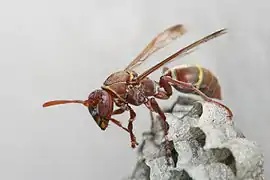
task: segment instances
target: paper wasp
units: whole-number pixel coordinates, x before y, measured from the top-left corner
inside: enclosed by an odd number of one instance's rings
[[[71,103],[78,103],[87,107],[94,120],[101,129],[104,130],[108,127],[109,122],[115,123],[117,125],[122,128],[130,134],[131,144],[133,148],[137,145],[135,136],[133,133],[133,121],[135,120],[136,114],[131,105],[136,106],[145,105],[150,111],[158,113],[164,122],[165,137],[167,138],[166,117],[155,99],[168,99],[172,94],[172,87],[179,91],[198,94],[206,101],[217,103],[227,109],[231,117],[232,115],[231,111],[227,107],[212,99],[213,98],[220,99],[220,87],[215,77],[206,69],[195,66],[185,66],[168,69],[164,72],[159,81],[152,80],[148,76],[153,72],[178,57],[184,56],[191,52],[196,47],[206,42],[226,33],[226,29],[222,29],[200,39],[173,54],[154,66],[140,74],[138,74],[134,69],[147,60],[150,55],[163,48],[187,32],[183,25],[179,24],[170,27],[156,36],[138,56],[124,69],[110,75],[104,82],[100,89],[95,90],[89,95],[87,100],[57,100],[46,102],[42,107]],[[125,111],[129,112],[130,116],[127,128],[123,127],[120,122],[111,116],[124,113]],[[114,110],[115,105],[118,109]]]

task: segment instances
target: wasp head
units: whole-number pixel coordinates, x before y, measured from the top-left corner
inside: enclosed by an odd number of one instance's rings
[[[95,121],[102,130],[104,130],[108,127],[108,123],[113,111],[113,101],[112,97],[107,91],[103,90],[96,90],[90,94],[88,98],[89,99],[84,101],[82,100],[57,100],[49,101],[43,104],[43,107],[47,107],[52,106],[63,104],[76,103],[81,104],[87,107],[90,113],[94,119]]]
[[[108,126],[110,116],[111,117],[113,110],[113,102],[112,97],[107,91],[103,90],[96,90],[89,94],[87,104],[88,102],[88,109],[90,113],[99,127],[103,130],[105,130]]]

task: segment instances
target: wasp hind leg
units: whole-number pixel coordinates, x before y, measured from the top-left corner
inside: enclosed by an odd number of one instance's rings
[[[217,104],[222,107],[227,111],[229,115],[228,116],[231,120],[233,116],[233,114],[230,109],[226,106],[208,97],[202,92],[198,89],[192,85],[192,84],[181,81],[175,80],[168,76],[162,76],[161,78],[161,82],[164,84],[168,84],[169,86],[169,83],[177,85],[182,87],[183,88],[190,89],[194,91],[200,95],[205,101],[210,102]]]

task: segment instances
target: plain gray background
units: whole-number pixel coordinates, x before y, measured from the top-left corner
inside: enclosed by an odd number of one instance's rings
[[[150,1],[140,0],[133,1],[125,0],[118,1],[92,0],[48,0],[44,1],[24,0],[12,0],[0,2],[0,63],[1,97],[0,144],[0,179],[11,180],[83,180],[96,179],[100,180],[113,179],[117,180],[131,173],[136,160],[136,151],[131,149],[128,134],[112,124],[104,133],[98,128],[86,109],[79,105],[68,105],[45,109],[40,106],[44,101],[56,99],[85,99],[92,90],[100,87],[107,76],[114,71],[122,69],[136,56],[155,35],[172,25],[181,23],[186,25],[188,32],[185,36],[167,48],[158,53],[149,60],[153,64],[163,59],[175,51],[201,37],[221,28],[229,28],[229,34],[208,43],[189,56],[175,61],[169,65],[187,63],[198,63],[212,70],[219,78],[223,89],[224,101],[234,112],[236,124],[250,140],[255,140],[260,144],[265,154],[265,168],[266,177],[270,178],[269,165],[269,117],[270,113],[269,104],[270,71],[269,66],[270,25],[268,21],[270,15],[268,1],[234,0],[219,1],[209,0],[200,1],[190,0]],[[150,124],[147,110],[143,106],[137,108],[137,119],[135,123],[135,132],[139,141],[142,132],[148,129]],[[124,115],[117,118],[126,124],[128,116]],[[160,69],[151,77],[158,78],[161,73]],[[168,103],[163,101],[162,106]]]

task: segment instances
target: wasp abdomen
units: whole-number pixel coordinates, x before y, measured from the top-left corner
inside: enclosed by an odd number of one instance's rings
[[[219,83],[217,79],[208,69],[195,65],[185,65],[183,66],[175,67],[166,71],[163,75],[169,76],[173,79],[184,82],[193,84],[196,88],[203,92],[206,95],[211,98],[221,99],[221,89]],[[179,91],[185,93],[189,93],[198,94],[191,90],[190,90],[186,88],[182,88],[176,85],[173,85],[174,88]]]

